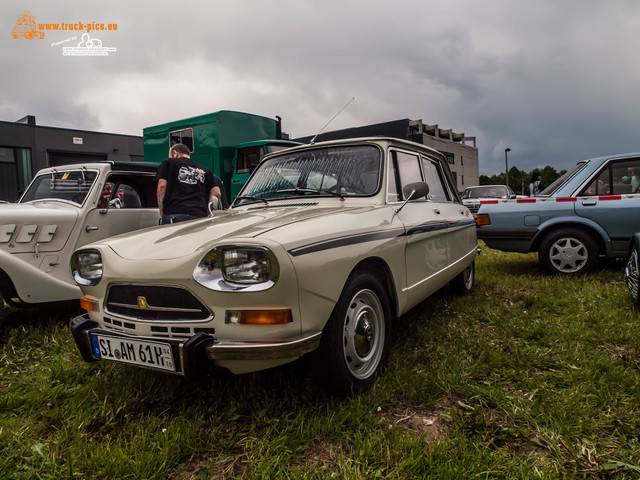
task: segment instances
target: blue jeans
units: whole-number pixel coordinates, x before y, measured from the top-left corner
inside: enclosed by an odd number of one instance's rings
[[[161,220],[161,225],[163,225],[181,222],[193,219],[199,218],[201,217],[185,214],[178,214],[164,215],[163,213]]]

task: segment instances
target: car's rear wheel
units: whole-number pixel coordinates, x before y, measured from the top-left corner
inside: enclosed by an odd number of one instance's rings
[[[319,353],[320,359],[318,373],[326,388],[334,393],[343,395],[352,392],[358,392],[368,389],[387,362],[390,344],[391,315],[387,293],[376,277],[369,273],[355,273],[348,281],[323,332]]]
[[[550,234],[542,241],[538,254],[541,265],[549,272],[553,274],[572,275],[579,275],[588,273],[597,265],[599,252],[597,245],[593,238],[586,233],[575,229],[561,229]]]
[[[639,253],[638,248],[635,244],[629,256],[625,272],[625,279],[635,306],[640,307],[640,290],[639,286],[640,282],[639,261]]]
[[[0,292],[0,323],[2,323],[4,319],[5,309],[5,304],[4,299],[2,295],[2,292]]]
[[[450,282],[450,286],[454,294],[461,296],[465,295],[471,292],[473,288],[475,281],[475,262],[472,262],[464,271],[459,274]]]

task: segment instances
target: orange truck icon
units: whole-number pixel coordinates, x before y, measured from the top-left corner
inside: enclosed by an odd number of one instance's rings
[[[36,27],[35,18],[30,12],[24,12],[19,15],[16,23],[12,30],[12,37],[15,39],[19,37],[24,37],[28,39],[38,38],[43,40],[44,36],[44,32],[39,31]]]

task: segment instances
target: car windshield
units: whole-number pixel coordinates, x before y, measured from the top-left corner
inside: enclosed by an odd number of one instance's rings
[[[565,173],[550,185],[541,192],[540,192],[539,196],[548,196],[553,194],[556,190],[570,179],[574,174],[585,166],[588,162],[579,162],[570,170]]]
[[[84,168],[77,169],[55,170],[38,176],[34,179],[20,200],[20,204],[32,201],[51,200],[58,200],[67,201],[81,206],[97,177],[97,172],[87,170]]]
[[[509,194],[507,188],[502,186],[493,186],[491,187],[470,187],[466,189],[463,193],[463,199],[472,198],[508,198]]]
[[[381,153],[376,146],[363,145],[355,146],[335,147],[308,149],[281,155],[267,160],[260,165],[237,198],[236,205],[245,203],[297,196],[365,196],[374,194],[379,188]]]

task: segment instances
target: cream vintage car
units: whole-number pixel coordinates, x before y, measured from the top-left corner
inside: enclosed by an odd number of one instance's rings
[[[16,307],[47,307],[73,301],[75,306],[82,293],[72,276],[69,266],[71,256],[75,249],[106,237],[158,224],[159,214],[155,193],[155,175],[158,165],[149,163],[109,162],[97,162],[81,165],[70,165],[47,168],[40,171],[29,185],[19,202],[0,205],[0,319],[3,315],[4,301]]]
[[[441,153],[413,142],[384,138],[364,138],[320,143],[291,148],[265,157],[229,210],[210,217],[125,235],[82,247],[72,258],[72,272],[85,294],[81,302],[88,313],[73,319],[71,331],[85,361],[108,360],[192,377],[219,366],[235,373],[251,372],[284,364],[313,351],[320,378],[330,390],[339,393],[368,389],[387,360],[390,346],[392,321],[447,284],[462,295],[472,289],[477,248],[475,221],[458,196],[447,163]]]

